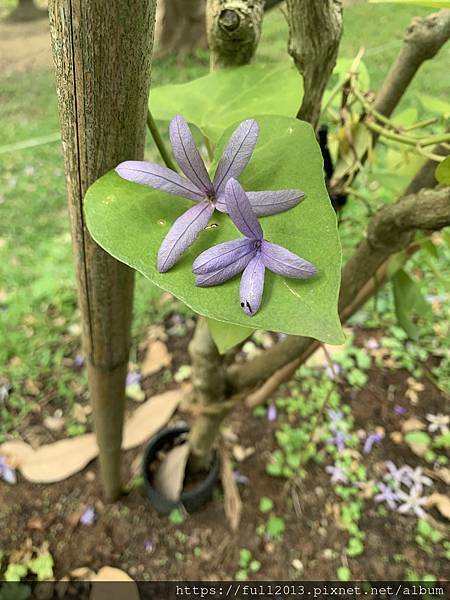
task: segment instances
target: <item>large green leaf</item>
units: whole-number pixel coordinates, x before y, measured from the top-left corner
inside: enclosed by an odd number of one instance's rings
[[[170,84],[152,89],[149,103],[155,119],[168,121],[176,114],[182,114],[187,121],[197,126],[212,142],[217,142],[224,130],[235,122],[260,115],[271,115],[294,116],[300,106],[303,88],[302,79],[293,65],[287,64],[257,64],[218,71],[184,84]]]
[[[93,184],[87,193],[85,207],[88,227],[95,240],[112,255],[141,272],[158,286],[171,292],[198,313],[217,320],[248,327],[308,336],[329,343],[342,344],[343,336],[337,312],[337,300],[340,277],[341,253],[334,212],[330,204],[323,177],[321,153],[310,125],[292,118],[267,116],[258,118],[260,135],[253,157],[239,180],[246,190],[299,188],[305,191],[306,199],[291,211],[261,219],[266,239],[282,245],[315,264],[319,271],[319,275],[308,280],[287,279],[266,271],[264,296],[260,310],[254,317],[247,316],[239,306],[239,277],[213,288],[196,288],[191,270],[193,260],[201,252],[215,244],[240,237],[229,216],[215,212],[210,224],[179,263],[164,275],[156,271],[156,258],[159,246],[174,220],[193,204],[189,201],[125,181],[112,171]],[[224,135],[218,146],[218,154],[229,137],[234,125]]]

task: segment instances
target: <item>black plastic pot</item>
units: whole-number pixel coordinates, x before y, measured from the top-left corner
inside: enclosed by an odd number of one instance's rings
[[[169,449],[174,446],[174,442],[180,435],[188,433],[191,429],[186,425],[180,425],[166,428],[157,433],[150,441],[145,452],[143,462],[143,468],[144,488],[147,496],[152,504],[159,514],[163,515],[167,515],[175,509],[184,507],[190,513],[197,511],[211,498],[219,473],[219,457],[215,451],[213,461],[209,471],[205,478],[201,482],[191,489],[182,493],[179,501],[173,501],[168,499],[158,492],[152,485],[150,471],[150,466],[157,460],[157,456],[160,451],[164,449]]]

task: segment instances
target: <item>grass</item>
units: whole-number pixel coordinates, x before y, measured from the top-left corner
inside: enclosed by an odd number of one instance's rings
[[[73,363],[73,357],[81,351],[73,267],[66,204],[62,154],[59,143],[50,143],[32,148],[0,154],[0,383],[12,386],[7,410],[0,405],[0,439],[17,428],[24,415],[46,404],[68,411],[79,396],[85,393],[84,380]],[[58,131],[58,115],[53,74],[50,70],[31,74],[22,73],[0,78],[0,96],[3,109],[0,118],[2,145],[39,137]],[[428,11],[405,7],[355,5],[345,12],[345,31],[341,48],[341,56],[354,57],[362,40],[366,47],[365,61],[372,77],[372,86],[378,87],[400,46],[403,31],[414,14],[427,14]],[[172,57],[155,65],[153,71],[153,85],[190,80],[208,72],[208,58],[206,52],[199,51],[180,67]],[[258,57],[260,61],[289,60],[286,52],[287,27],[282,13],[274,10],[266,19]],[[422,70],[403,105],[415,105],[418,93],[430,93],[444,99],[446,90],[445,65],[449,50],[445,49],[437,61],[430,61]],[[135,305],[134,337],[138,339],[147,325],[159,315],[155,301],[160,291],[138,275]],[[146,151],[147,158],[155,157],[152,144],[148,141]]]

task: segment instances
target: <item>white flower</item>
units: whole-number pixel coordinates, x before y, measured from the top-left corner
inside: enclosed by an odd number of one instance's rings
[[[449,433],[450,416],[440,413],[435,415],[431,414],[426,414],[426,419],[429,421],[428,430],[430,433],[439,432],[443,435]]]
[[[427,497],[422,496],[422,486],[416,485],[410,489],[408,494],[401,490],[397,491],[397,496],[400,501],[403,502],[396,510],[400,513],[413,513],[420,518],[425,518],[427,515],[422,506],[427,503]]]

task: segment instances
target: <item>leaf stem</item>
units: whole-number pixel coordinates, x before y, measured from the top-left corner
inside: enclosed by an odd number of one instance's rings
[[[157,127],[156,123],[149,108],[148,110],[147,115],[147,125],[153,139],[158,149],[160,155],[162,159],[166,166],[176,172],[178,171],[177,167],[172,159],[170,154],[166,147],[161,135]]]

